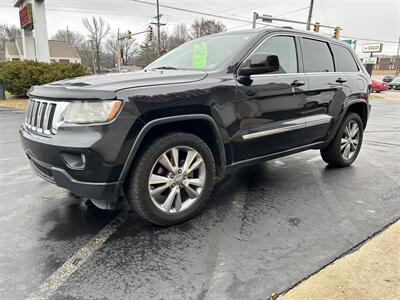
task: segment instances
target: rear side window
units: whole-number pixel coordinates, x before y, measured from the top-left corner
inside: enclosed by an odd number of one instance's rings
[[[273,54],[278,56],[280,65],[280,70],[274,73],[297,73],[298,71],[297,55],[295,42],[294,37],[290,36],[275,36],[270,38],[269,38],[261,44],[255,52],[256,53],[262,53]]]
[[[305,72],[334,72],[334,64],[332,55],[328,45],[326,42],[320,41],[304,38],[302,38],[302,48],[304,64],[304,68]]]
[[[359,70],[358,66],[352,55],[349,50],[344,47],[333,44],[331,44],[331,48],[334,55],[336,70],[336,71],[341,72],[358,72]]]

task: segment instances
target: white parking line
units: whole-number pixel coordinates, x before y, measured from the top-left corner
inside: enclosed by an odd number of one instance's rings
[[[85,245],[81,248],[58,269],[39,286],[37,290],[30,294],[26,299],[48,299],[70,276],[105,243],[108,238],[128,219],[120,215],[119,215],[104,227]]]

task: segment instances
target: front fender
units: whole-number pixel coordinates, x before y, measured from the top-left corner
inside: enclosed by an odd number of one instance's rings
[[[171,123],[188,120],[204,120],[210,123],[217,137],[218,141],[219,150],[225,167],[226,163],[225,152],[223,141],[217,125],[213,118],[208,115],[204,114],[190,114],[188,115],[184,115],[172,116],[155,119],[145,124],[138,134],[130,151],[124,166],[120,175],[119,181],[121,182],[125,181],[133,162],[139,148],[146,135],[153,127],[158,126],[164,124]]]

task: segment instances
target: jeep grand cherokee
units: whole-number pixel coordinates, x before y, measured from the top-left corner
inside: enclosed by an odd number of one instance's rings
[[[151,222],[162,225],[172,225],[192,218],[204,206],[212,191],[214,182],[233,169],[310,149],[319,149],[323,160],[333,167],[345,167],[353,163],[359,153],[370,109],[368,98],[370,91],[369,77],[352,49],[340,41],[313,33],[283,28],[220,33],[190,41],[165,54],[139,72],[77,78],[33,87],[28,93],[30,99],[25,122],[20,129],[23,147],[34,171],[40,176],[78,196],[91,198],[97,205],[112,208],[118,199],[124,196],[138,214]]]

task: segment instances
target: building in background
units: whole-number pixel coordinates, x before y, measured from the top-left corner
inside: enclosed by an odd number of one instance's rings
[[[391,71],[396,72],[396,66],[399,73],[400,71],[400,56],[380,56],[379,55],[377,64],[374,65],[374,70]]]
[[[77,51],[73,46],[68,44],[68,42],[64,41],[49,40],[48,43],[49,53],[51,62],[68,63],[81,63],[81,59]],[[25,59],[23,43],[22,39],[17,39],[13,42],[8,40],[5,44],[5,60],[9,61],[18,60],[23,60]]]

